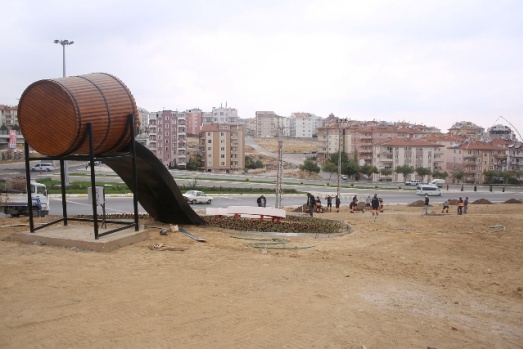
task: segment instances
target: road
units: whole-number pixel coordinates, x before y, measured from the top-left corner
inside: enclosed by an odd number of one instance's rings
[[[200,186],[217,186],[243,188],[250,187],[274,189],[275,185],[274,177],[267,175],[252,176],[248,174],[244,175],[212,174],[207,173],[173,170],[171,173],[179,185],[186,185],[195,180]],[[358,189],[352,188],[347,180],[342,182],[340,189],[342,205],[347,205],[354,195],[358,195],[360,201],[364,200],[367,196],[376,193],[384,200],[385,204],[407,204],[422,199],[415,194],[415,188],[407,187],[400,184],[379,184],[381,189],[374,189],[375,183],[357,183]],[[430,202],[435,203],[443,202],[445,198],[455,198],[468,196],[471,202],[480,198],[484,198],[494,202],[501,202],[512,198],[523,200],[523,188],[515,188],[507,187],[504,193],[501,187],[495,187],[491,193],[489,186],[479,186],[477,192],[473,191],[473,187],[467,184],[461,192],[461,185],[450,185],[448,190],[444,187],[442,197],[433,197]],[[310,192],[323,198],[328,195],[334,196],[336,192],[336,181],[299,179],[295,178],[285,178],[283,187],[289,189],[293,188],[300,192]],[[227,207],[233,205],[244,205],[255,206],[257,195],[237,194],[224,194],[222,195],[212,195],[215,199],[211,205],[213,207]],[[67,200],[67,209],[69,215],[84,214],[92,214],[92,207],[86,195],[68,195]],[[124,197],[107,197],[106,209],[107,213],[125,213],[133,211],[131,195]],[[0,177],[7,177],[25,175],[23,162],[0,165]],[[305,202],[305,194],[282,195],[282,206],[299,206]],[[107,167],[102,165],[95,168],[104,182],[123,182]],[[51,215],[62,215],[61,200],[60,195],[52,195],[51,200]],[[69,168],[71,174],[84,176],[87,180],[89,172],[85,168],[85,163],[73,164]],[[32,178],[53,176],[59,179],[59,169],[51,173],[32,173]],[[275,194],[267,196],[267,206],[275,206]],[[194,209],[205,209],[206,205],[194,205]],[[140,205],[139,212],[146,213]],[[398,191],[398,185],[404,188]]]

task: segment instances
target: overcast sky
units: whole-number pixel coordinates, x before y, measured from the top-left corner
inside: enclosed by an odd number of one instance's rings
[[[139,106],[151,111],[198,108],[208,111],[221,105],[237,108],[241,118],[253,117],[256,110],[268,110],[287,117],[293,112],[310,112],[326,118],[331,112],[340,117],[361,120],[410,121],[440,128],[444,132],[457,121],[471,121],[488,129],[502,115],[523,134],[523,0],[426,0],[170,0],[160,1],[88,0],[0,0],[2,15],[0,74],[0,104],[15,105],[25,89],[36,80],[62,77],[62,45],[52,43],[55,39],[75,41],[73,45],[66,47],[66,75],[79,75],[95,72],[105,72],[117,76],[129,87]],[[500,118],[497,123],[508,124]]]

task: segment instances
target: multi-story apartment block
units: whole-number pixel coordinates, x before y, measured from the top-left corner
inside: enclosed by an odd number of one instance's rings
[[[318,162],[322,162],[329,158],[330,158],[331,154],[338,154],[340,147],[343,151],[343,134],[343,128],[336,123],[327,126],[319,127],[317,132],[318,146],[316,152],[316,158]]]
[[[462,181],[469,183],[482,183],[484,180],[483,172],[487,170],[496,170],[501,171],[507,160],[507,155],[506,153],[509,148],[506,149],[491,143],[483,142],[472,140],[468,140],[458,145],[450,148],[450,149],[454,155],[454,162],[452,165],[453,170],[462,170],[465,175]]]
[[[316,115],[308,113],[292,113],[289,119],[289,137],[298,138],[312,138],[316,134],[317,130],[316,119],[317,119]]]
[[[18,125],[17,111],[18,107],[14,106],[0,105],[0,126],[3,125],[10,129],[15,125]]]
[[[388,169],[394,171],[397,167],[406,165],[415,168],[421,167],[431,169],[432,171],[442,169],[444,162],[444,156],[443,145],[431,142],[421,139],[403,139],[398,138],[386,141],[373,147],[373,156],[376,161],[375,165],[379,170]],[[403,178],[403,175],[394,172],[389,176],[385,176],[378,174],[373,174],[373,180],[386,181],[403,181],[411,179],[415,179],[416,173],[411,174],[409,178]]]
[[[243,173],[245,169],[245,157],[244,152],[245,140],[244,125],[222,124],[204,124],[199,136],[200,154],[202,158],[202,167],[206,172],[223,173]]]
[[[168,110],[165,110],[151,115],[149,126],[149,147],[165,166],[172,167],[185,168],[187,161],[187,152],[186,125],[185,113]]]
[[[447,130],[452,135],[462,135],[471,138],[478,139],[482,137],[485,133],[485,129],[471,122],[466,121],[456,122],[452,127]]]
[[[236,124],[240,123],[237,109],[228,107],[227,108],[227,104],[225,108],[221,106],[218,108],[213,107],[211,112],[207,112],[203,113],[202,118],[202,124]]]
[[[272,111],[256,111],[255,116],[256,123],[256,127],[255,136],[262,138],[274,138],[279,136],[283,126],[282,117],[278,115]]]
[[[487,136],[489,140],[500,139],[515,141],[516,137],[514,133],[510,127],[504,125],[498,124],[487,129]]]
[[[359,160],[364,160],[366,165],[375,165],[373,151],[373,147],[387,140],[399,137],[398,130],[394,127],[387,124],[368,125],[359,123],[353,124],[346,129],[344,133],[344,149],[350,157],[353,157],[356,152]]]
[[[523,143],[519,142],[514,143],[509,145],[506,152],[507,156],[507,164],[506,169],[512,171],[523,171]]]
[[[203,112],[199,109],[190,109],[185,111],[186,123],[186,131],[187,135],[198,136],[201,130],[202,120],[203,116]]]

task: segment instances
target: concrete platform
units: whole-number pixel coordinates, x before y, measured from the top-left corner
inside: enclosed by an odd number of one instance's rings
[[[71,248],[85,249],[100,252],[110,252],[116,249],[144,240],[148,238],[148,233],[141,225],[139,231],[135,231],[134,226],[100,237],[96,241],[94,235],[94,228],[92,224],[75,222],[69,222],[68,226],[64,226],[62,221],[53,225],[40,229],[33,233],[29,231],[19,232],[10,236],[10,240],[25,243],[38,244]],[[121,226],[112,224],[108,224],[108,228],[98,228],[98,235]]]

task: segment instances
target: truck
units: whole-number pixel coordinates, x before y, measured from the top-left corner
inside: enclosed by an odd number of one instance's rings
[[[435,185],[440,188],[442,188],[445,183],[445,180],[443,179],[433,179],[429,184]]]
[[[15,177],[17,178],[0,179],[0,210],[9,215],[16,217],[23,215],[29,215],[27,188],[27,184],[25,177]],[[50,203],[46,186],[43,184],[31,180],[30,185],[32,206],[33,214],[37,216],[44,217],[49,214],[50,207]]]

